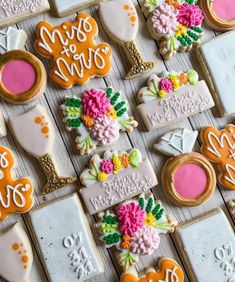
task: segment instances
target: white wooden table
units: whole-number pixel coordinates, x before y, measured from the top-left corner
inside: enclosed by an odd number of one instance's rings
[[[103,79],[93,79],[86,85],[81,87],[76,86],[69,90],[60,89],[48,76],[48,86],[45,92],[36,103],[41,103],[50,114],[56,128],[56,143],[54,149],[54,156],[63,175],[79,175],[89,160],[89,156],[79,156],[75,147],[75,135],[66,131],[62,120],[63,116],[59,107],[65,95],[80,94],[85,90],[93,87],[100,88],[112,85],[115,89],[122,90],[129,102],[131,112],[139,122],[139,127],[130,134],[122,134],[118,142],[111,147],[119,149],[127,149],[131,147],[139,148],[145,156],[149,158],[155,170],[159,180],[162,168],[166,160],[165,156],[154,151],[153,145],[161,135],[175,128],[183,127],[199,130],[204,126],[210,124],[220,128],[232,121],[231,117],[225,118],[218,118],[218,112],[216,108],[211,111],[204,112],[162,129],[151,132],[146,132],[140,117],[136,110],[137,101],[136,94],[140,88],[144,85],[149,74],[128,81],[123,79],[129,68],[125,54],[121,47],[111,40],[109,36],[104,32],[99,19],[97,8],[93,7],[86,11],[96,19],[99,27],[99,37],[97,41],[107,41],[113,48],[113,67],[110,75]],[[133,0],[139,15],[140,26],[137,43],[144,58],[149,61],[157,61],[157,66],[152,72],[158,73],[166,69],[181,70],[185,71],[193,67],[199,72],[201,80],[203,78],[200,67],[194,52],[178,54],[168,62],[161,59],[156,42],[152,40],[147,29],[146,20],[141,11],[137,0]],[[46,196],[40,196],[40,192],[46,180],[39,163],[36,159],[28,155],[14,140],[12,135],[8,130],[8,136],[1,139],[0,144],[9,147],[14,152],[18,162],[16,176],[31,176],[34,182],[35,192],[35,206],[70,193],[79,189],[80,184],[72,185]],[[160,199],[171,214],[175,216],[178,222],[183,222],[196,216],[201,215],[214,208],[221,207],[231,220],[226,203],[230,199],[235,198],[235,193],[218,185],[213,197],[206,203],[198,207],[192,208],[184,208],[178,207],[171,203],[165,195],[160,183],[153,191],[156,197]],[[112,250],[105,249],[99,239],[98,232],[92,225],[97,218],[95,217],[90,220],[93,233],[105,266],[105,272],[89,281],[104,282],[118,282],[121,270]],[[17,24],[17,28],[23,28],[27,33],[29,38],[25,49],[35,54],[42,60],[48,73],[50,69],[50,61],[41,57],[34,49],[35,38],[35,25],[44,19],[58,26],[62,21],[72,21],[76,18],[75,14],[63,19],[55,18],[48,13]],[[171,235],[163,235],[159,249],[150,257],[143,256],[137,266],[137,270],[142,270],[146,267],[156,264],[156,260],[161,256],[175,258],[183,267],[183,262],[179,256],[175,243]],[[47,280],[35,242],[32,241],[34,252],[34,263],[31,275],[31,282],[43,282]],[[23,112],[31,108],[33,104],[25,106],[9,104],[2,100],[0,107],[6,120],[10,117]],[[0,224],[0,229],[3,230],[17,220],[21,221],[30,235],[31,232],[27,214],[23,216],[18,215],[10,217]],[[206,31],[204,41],[218,35],[204,25]],[[199,142],[194,149],[199,150]],[[103,147],[97,151],[104,151]],[[184,268],[186,275],[187,281],[187,272]]]

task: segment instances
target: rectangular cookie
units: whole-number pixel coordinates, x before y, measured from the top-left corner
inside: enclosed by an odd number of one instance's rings
[[[235,57],[235,31],[230,31],[232,32],[227,32],[217,37],[216,37],[200,46],[197,50],[197,55],[204,72],[210,89],[219,110],[221,116],[229,115],[235,112],[235,86],[234,79]]]
[[[235,281],[234,262],[235,264],[235,234],[227,218],[222,209],[215,209],[203,216],[195,219],[187,223],[184,223],[176,227],[176,234],[175,234],[178,246],[186,266],[188,270],[191,282],[201,281],[202,282],[230,282]]]
[[[41,206],[33,210],[30,214],[31,223],[34,231],[36,240],[42,256],[47,272],[50,281],[55,282],[81,282],[91,278],[102,272],[103,272],[103,265],[96,246],[93,240],[90,228],[80,202],[77,194],[75,193],[66,197]]]

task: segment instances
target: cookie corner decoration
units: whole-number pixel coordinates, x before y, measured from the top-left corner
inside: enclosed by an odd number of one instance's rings
[[[235,190],[235,154],[234,147],[235,149],[234,143],[235,144],[234,138],[235,130],[235,126],[229,123],[223,130],[219,130],[213,126],[204,127],[201,131],[200,135],[202,143],[201,150],[202,154],[209,160],[214,163],[218,165],[218,168],[220,172],[219,178],[219,182],[226,187],[231,190]]]
[[[138,124],[128,113],[128,108],[127,101],[123,99],[122,91],[116,91],[111,86],[103,90],[94,88],[93,88],[84,92],[81,96],[81,98],[75,95],[71,97],[66,96],[65,101],[61,108],[65,117],[66,128],[69,130],[75,129],[78,134],[76,138],[77,150],[78,148],[80,154],[90,153],[95,150],[98,145],[109,145],[117,141],[121,131],[126,132],[131,132]]]
[[[106,1],[100,4],[100,19],[103,24],[105,29],[108,33],[117,43],[123,47],[132,66],[129,72],[126,74],[125,79],[130,79],[139,76],[155,67],[156,63],[152,62],[145,62],[142,57],[139,51],[135,41],[137,34],[139,26],[139,21],[137,13],[134,5],[131,0],[113,0],[109,1]]]
[[[148,27],[149,31],[153,38],[157,40],[160,44],[160,53],[163,55],[164,59],[170,59],[178,52],[182,52],[189,51],[195,46],[199,45],[204,32],[201,26],[203,21],[204,17],[201,10],[197,4],[197,0],[167,0],[159,2],[157,1],[149,1],[143,0],[142,5],[145,15],[149,15],[147,22]]]
[[[89,15],[85,13],[79,13],[75,22],[65,22],[58,26],[53,27],[51,24],[45,21],[39,23],[36,28],[37,41],[36,42],[36,48],[41,55],[51,59],[52,63],[52,68],[50,72],[51,77],[57,84],[63,88],[70,88],[76,84],[82,85],[87,83],[89,79],[97,76],[102,77],[108,75],[111,70],[111,61],[112,51],[110,46],[106,43],[96,44],[94,40],[98,33],[98,27],[96,21]]]
[[[171,123],[209,109],[214,106],[214,102],[207,86],[204,80],[199,81],[198,73],[193,69],[186,72],[176,72],[172,71],[168,72],[167,71],[163,72],[159,75],[152,74],[147,81],[147,86],[140,89],[137,95],[138,100],[141,104],[137,106],[137,108],[141,115],[148,131],[163,127]]]
[[[134,148],[127,151],[106,151],[102,158],[100,155],[96,154],[91,158],[89,166],[80,174],[80,180],[85,187],[79,190],[90,214],[97,213],[132,197],[145,192],[157,185],[158,183],[153,167],[148,159],[143,159],[141,152],[137,149]]]

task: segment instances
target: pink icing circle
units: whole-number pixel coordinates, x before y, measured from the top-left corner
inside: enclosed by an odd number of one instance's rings
[[[36,72],[34,68],[31,64],[26,61],[22,60],[13,60],[9,62],[3,67],[3,68],[1,77],[3,86],[10,92],[17,95],[25,92],[31,89],[35,83],[36,79]]]
[[[213,8],[217,16],[222,19],[229,20],[235,19],[235,1],[233,0],[214,0],[213,3]]]
[[[195,199],[203,193],[207,185],[207,176],[204,170],[199,165],[195,164],[184,164],[177,168],[177,169],[174,176],[174,186],[177,193],[182,197],[188,199]]]

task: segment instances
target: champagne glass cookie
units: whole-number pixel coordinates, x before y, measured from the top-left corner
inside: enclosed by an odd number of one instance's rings
[[[182,128],[170,132],[164,135],[160,138],[159,142],[154,145],[155,149],[165,154],[172,156],[166,163],[162,172],[162,184],[165,191],[169,198],[177,205],[190,207],[193,206],[197,206],[208,200],[215,190],[216,182],[216,176],[213,168],[209,161],[202,155],[192,151],[195,142],[198,134],[198,132]]]
[[[47,182],[46,186],[42,189],[42,194],[50,193],[76,181],[76,177],[61,177],[58,173],[52,157],[52,151],[53,145],[55,141],[55,135],[54,128],[46,111],[41,105],[37,105],[27,112],[14,117],[10,119],[9,123],[14,135],[19,144],[31,155],[37,158],[40,163],[45,174],[47,178]]]
[[[101,3],[100,8],[100,17],[105,29],[112,38],[118,43],[123,46],[132,65],[132,66],[125,78],[130,79],[140,75],[151,70],[156,64],[152,62],[145,62],[142,57],[138,49],[136,44],[135,39],[137,35],[139,25],[138,20],[138,16],[134,5],[131,0],[114,0]]]

